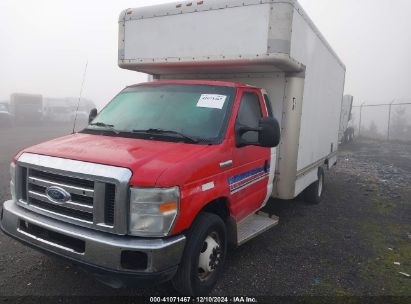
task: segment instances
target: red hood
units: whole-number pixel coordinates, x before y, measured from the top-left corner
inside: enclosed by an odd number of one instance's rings
[[[169,168],[182,160],[195,159],[199,153],[208,148],[208,146],[182,143],[176,143],[146,140],[83,134],[74,134],[46,142],[26,149],[21,152],[26,152],[51,156],[109,165],[128,168],[133,171],[133,176],[131,180],[131,185],[148,186],[154,186],[162,173]]]

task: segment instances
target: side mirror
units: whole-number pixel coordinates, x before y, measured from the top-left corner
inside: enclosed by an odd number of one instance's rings
[[[281,137],[280,132],[280,127],[278,121],[274,118],[269,117],[265,117],[260,119],[258,128],[252,128],[240,125],[236,126],[236,139],[237,147],[241,147],[251,145],[256,146],[267,147],[272,148],[278,146]],[[249,142],[242,137],[248,132],[258,132],[258,142]]]
[[[96,108],[94,108],[90,111],[88,120],[89,124],[95,119],[98,113]]]
[[[259,142],[262,147],[277,147],[280,142],[281,135],[280,128],[278,121],[274,118],[269,117],[265,117],[260,120],[259,125],[261,131],[259,133]]]

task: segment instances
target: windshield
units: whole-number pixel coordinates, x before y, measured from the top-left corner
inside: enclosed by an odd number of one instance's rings
[[[169,137],[179,137],[180,140],[186,136],[202,142],[216,142],[221,138],[228,118],[236,88],[230,87],[206,85],[161,84],[157,85],[144,85],[127,88],[112,100],[93,121],[87,130],[99,130],[104,129],[117,131],[109,134],[120,136],[124,133],[132,133],[138,137],[144,136],[144,131],[149,131],[151,136],[154,130],[157,135]],[[168,131],[162,133],[158,131]]]

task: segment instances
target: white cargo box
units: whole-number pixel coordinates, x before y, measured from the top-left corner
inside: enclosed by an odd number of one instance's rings
[[[294,16],[302,10],[296,1],[290,0],[249,0],[243,1],[210,0],[167,4],[126,10],[121,14],[119,22],[119,65],[123,68],[153,74],[161,74],[190,72],[219,72],[224,71],[228,68],[231,72],[258,72],[297,71],[303,69],[297,58],[292,59],[292,50],[302,46],[307,47],[306,43],[309,38],[305,32],[299,31],[298,22]],[[315,33],[329,51],[334,53],[304,13],[302,17],[308,22]],[[308,45],[310,49],[317,45]]]
[[[119,66],[123,68],[151,74],[156,79],[205,79],[235,81],[249,84],[264,89],[268,92],[275,115],[280,122],[282,130],[282,140],[277,152],[276,178],[274,196],[285,199],[294,198],[311,183],[317,180],[317,171],[319,166],[332,166],[336,161],[341,108],[345,77],[345,66],[341,61],[297,2],[293,0],[205,0],[203,1],[192,1],[126,10],[121,14],[119,22]]]

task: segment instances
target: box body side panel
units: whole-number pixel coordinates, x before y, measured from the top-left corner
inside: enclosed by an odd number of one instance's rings
[[[297,168],[297,172],[324,158],[337,150],[338,144],[338,138],[341,107],[345,78],[345,69],[327,46],[314,31],[304,18],[295,9],[293,19],[293,28],[291,48],[291,56],[306,65],[305,80],[305,85],[303,99]]]

